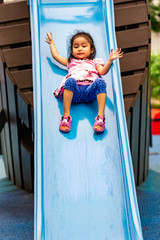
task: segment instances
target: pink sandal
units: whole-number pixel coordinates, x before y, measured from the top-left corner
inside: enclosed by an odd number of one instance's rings
[[[95,119],[95,124],[94,122],[93,128],[95,131],[100,133],[104,132],[105,126],[105,117],[103,116],[104,117],[100,116],[97,116]],[[101,126],[101,129],[98,129],[97,126]]]
[[[71,129],[71,124],[72,120],[71,116],[62,116],[59,127],[59,130],[62,132],[66,132],[66,133],[70,131]],[[63,129],[62,126],[66,126],[67,128],[68,129]]]

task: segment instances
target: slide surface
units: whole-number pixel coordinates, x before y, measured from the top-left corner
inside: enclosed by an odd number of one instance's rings
[[[131,240],[143,240],[137,203],[132,164],[128,140],[124,109],[119,64],[118,60],[115,61],[109,72],[104,78],[107,84],[107,98],[105,110],[106,122],[106,128],[104,133],[100,134],[94,133],[93,128],[94,120],[97,114],[97,102],[76,104],[71,106],[72,128],[70,133],[66,134],[59,132],[59,124],[63,109],[62,101],[56,99],[53,95],[54,90],[58,88],[67,71],[54,61],[51,55],[49,45],[45,42],[46,32],[52,32],[55,43],[58,50],[61,55],[67,57],[67,41],[68,37],[74,34],[76,30],[83,30],[88,32],[94,37],[97,53],[96,57],[101,57],[106,63],[111,48],[117,49],[115,34],[113,1],[109,0],[67,0],[30,0],[32,43],[33,69],[34,97],[35,141],[35,240]]]

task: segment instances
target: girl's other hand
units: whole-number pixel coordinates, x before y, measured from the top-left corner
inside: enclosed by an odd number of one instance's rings
[[[113,49],[111,49],[109,59],[112,61],[118,58],[122,58],[123,56],[123,51],[122,53],[121,49],[116,48],[118,49],[114,52],[113,53]]]
[[[46,41],[49,45],[50,44],[53,42],[52,36],[52,32],[49,33],[51,34],[47,33]]]

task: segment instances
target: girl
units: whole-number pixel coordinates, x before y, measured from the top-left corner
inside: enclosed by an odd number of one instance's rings
[[[98,114],[96,118],[94,123],[93,128],[96,132],[103,132],[105,128],[105,117],[104,113],[106,100],[106,84],[101,75],[105,75],[109,70],[112,64],[115,59],[123,57],[123,52],[121,52],[121,49],[117,49],[114,53],[112,48],[106,65],[103,60],[99,58],[95,58],[96,53],[96,49],[92,38],[90,34],[82,31],[78,31],[70,40],[69,53],[69,57],[68,59],[60,55],[57,50],[54,42],[52,38],[52,33],[47,33],[46,42],[50,44],[50,48],[52,55],[55,60],[68,68],[68,74],[63,80],[60,87],[53,93],[57,97],[63,96],[63,102],[64,112],[62,117],[60,121],[59,130],[63,132],[69,132],[71,129],[71,123],[72,119],[70,115],[70,111],[71,103],[90,102],[97,98],[98,106]]]

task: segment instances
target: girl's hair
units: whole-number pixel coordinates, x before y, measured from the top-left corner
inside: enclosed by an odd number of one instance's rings
[[[73,43],[75,39],[79,37],[83,37],[87,40],[90,45],[91,49],[93,49],[93,53],[91,53],[91,56],[90,54],[89,59],[94,59],[96,54],[96,50],[93,38],[92,37],[89,33],[82,31],[77,31],[77,33],[72,36],[69,40],[68,49],[68,61],[70,62],[72,58],[74,58],[73,54],[72,53]]]

